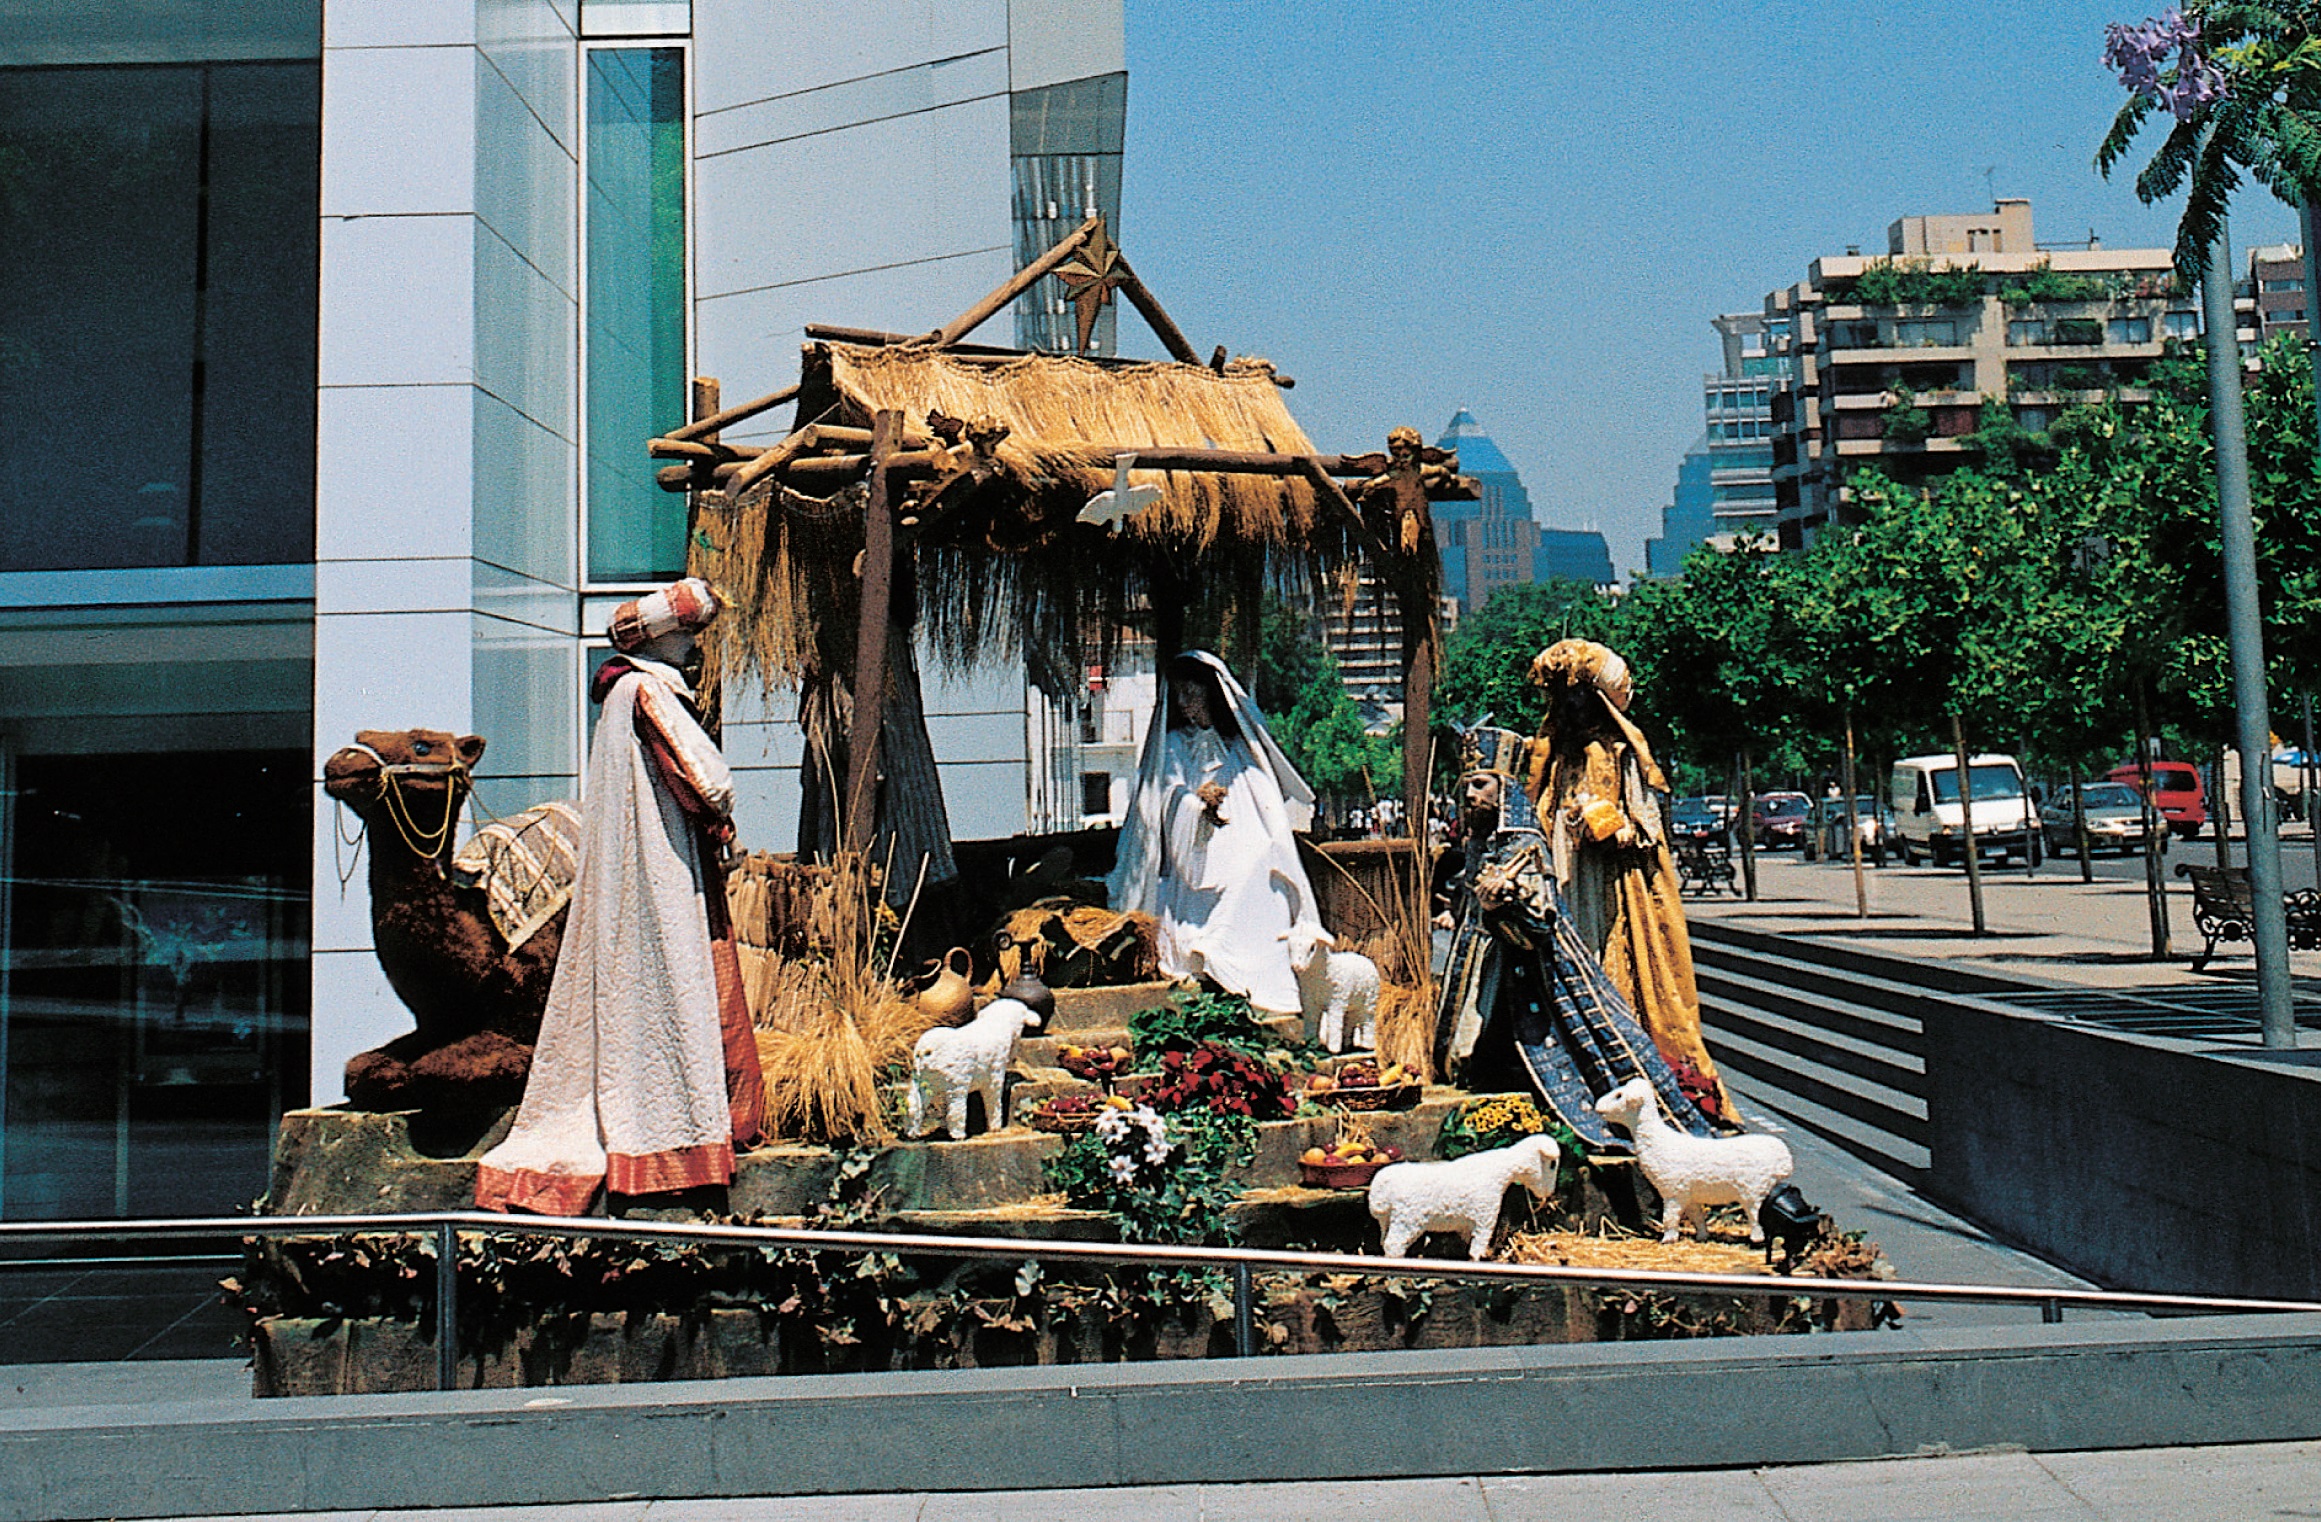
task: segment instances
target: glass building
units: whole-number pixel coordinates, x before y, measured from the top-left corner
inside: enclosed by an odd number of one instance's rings
[[[810,320],[924,331],[964,308],[1093,205],[1117,225],[1126,86],[1119,0],[1015,0],[926,27],[832,11],[772,17],[744,0],[464,0],[424,6],[309,0],[76,0],[71,6],[0,5],[0,738],[0,1219],[230,1211],[263,1191],[272,1125],[285,1108],[336,1100],[345,1058],[411,1028],[373,956],[364,860],[318,785],[322,760],[369,727],[483,734],[477,809],[500,814],[578,790],[591,670],[611,608],[684,568],[685,500],[657,489],[641,441],[685,418],[692,376],[718,376],[731,400],[791,381]],[[1024,827],[1035,698],[1016,669],[928,679],[929,724],[959,835],[1006,835]],[[799,735],[780,708],[735,702],[725,732],[745,842],[779,850],[795,839]],[[1055,343],[1054,292],[1034,290],[1014,314],[1022,342]],[[788,423],[773,412],[726,436],[762,442]]]

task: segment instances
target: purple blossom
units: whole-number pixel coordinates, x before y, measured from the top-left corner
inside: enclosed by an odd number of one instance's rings
[[[2190,121],[2200,108],[2224,96],[2226,83],[2221,72],[2200,52],[2198,26],[2173,7],[2135,26],[2118,23],[2107,26],[2103,62],[2119,74],[2122,83],[2132,94],[2165,104],[2179,121]],[[2172,77],[2165,73],[2172,54],[2175,66]]]

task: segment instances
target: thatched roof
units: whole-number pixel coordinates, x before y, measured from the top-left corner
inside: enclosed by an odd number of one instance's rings
[[[928,349],[831,345],[808,351],[800,417],[820,400],[862,427],[878,409],[897,409],[916,422],[932,411],[967,420],[991,420],[1010,430],[998,453],[1026,499],[1002,509],[1023,515],[1031,526],[1062,530],[1092,495],[1113,485],[1112,467],[1089,458],[1089,445],[1206,447],[1294,454],[1315,453],[1262,361],[1236,361],[1221,374],[1203,366],[1168,363],[1106,367],[1068,356],[1030,355],[994,365]],[[1296,479],[1197,472],[1134,471],[1131,484],[1162,486],[1162,502],[1121,523],[1121,532],[1176,547],[1304,548],[1312,537],[1315,509],[1311,486]]]
[[[806,347],[794,424],[868,428],[879,410],[898,410],[914,430],[939,417],[1005,428],[994,477],[912,539],[917,614],[936,651],[955,663],[1022,656],[1038,679],[1072,671],[1088,638],[1105,644],[1160,583],[1227,593],[1252,611],[1266,581],[1312,580],[1349,553],[1342,530],[1323,521],[1311,485],[1295,477],[1198,471],[1131,471],[1131,484],[1160,486],[1161,501],[1109,528],[1076,521],[1090,498],[1114,485],[1113,450],[1128,447],[1214,448],[1303,455],[1315,453],[1263,361],[1236,361],[1220,372],[1182,363],[1100,365],[1069,356],[969,357],[928,348],[817,342]],[[820,499],[770,480],[733,502],[705,493],[693,567],[733,594],[734,615],[720,622],[714,654],[721,669],[753,668],[767,683],[793,687],[812,674],[841,672],[851,658],[865,494],[860,483]]]

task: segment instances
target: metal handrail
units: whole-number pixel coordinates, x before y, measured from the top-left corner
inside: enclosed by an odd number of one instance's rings
[[[0,1248],[12,1243],[151,1240],[193,1236],[288,1238],[354,1233],[432,1238],[436,1260],[436,1335],[439,1389],[457,1388],[456,1234],[597,1238],[997,1260],[1041,1259],[1126,1265],[1229,1269],[1233,1274],[1236,1354],[1255,1354],[1253,1274],[1271,1271],[1657,1291],[1852,1298],[2037,1306],[2046,1322],[2060,1322],[2064,1308],[2192,1313],[2321,1313],[2321,1302],[2062,1288],[1686,1272],[1407,1258],[1267,1249],[1066,1241],[741,1225],[507,1215],[478,1211],[31,1222],[0,1222]]]

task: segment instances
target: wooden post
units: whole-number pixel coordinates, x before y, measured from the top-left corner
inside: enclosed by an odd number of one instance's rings
[[[801,388],[793,384],[777,391],[727,409],[717,410],[695,419],[666,437],[680,442],[705,440],[714,437],[722,428],[747,419],[795,398]]]
[[[1968,885],[1973,934],[1979,937],[1988,933],[1979,866],[1979,846],[1974,833],[1972,807],[1972,781],[1970,759],[1959,716],[1955,711],[1950,715],[1961,812],[1962,847]]]
[[[875,417],[860,594],[849,742],[843,849],[866,851],[874,831],[881,723],[884,709],[895,557],[894,513],[890,499],[887,462],[901,428],[901,413],[881,409]]]
[[[1843,787],[1845,796],[1844,825],[1850,845],[1850,855],[1857,907],[1857,918],[1868,919],[1866,886],[1857,813],[1855,752],[1855,733],[1850,703],[1844,713]]]
[[[719,409],[720,383],[716,377],[696,377],[692,380],[690,414],[693,424],[713,422]],[[688,563],[691,557],[700,508],[701,487],[707,482],[697,482],[696,489],[688,493],[686,542]],[[714,428],[700,436],[698,443],[713,447],[718,439]]]
[[[1037,259],[950,322],[926,335],[926,340],[938,347],[947,347],[963,338],[1043,278],[1070,259],[1103,224],[1100,216],[1090,218]]]
[[[1174,359],[1185,364],[1200,364],[1201,360],[1186,337],[1135,273],[1123,255],[1116,264],[1125,277],[1119,288],[1144,319],[1151,330]],[[1215,367],[1222,374],[1221,362]]]
[[[1397,448],[1390,443],[1391,460],[1385,476],[1392,492],[1393,531],[1383,536],[1392,559],[1379,567],[1396,596],[1402,622],[1405,671],[1403,714],[1404,799],[1410,836],[1423,854],[1431,778],[1431,700],[1439,642],[1437,624],[1440,566],[1423,474],[1421,453],[1415,448]],[[1396,435],[1415,441],[1415,431],[1398,429]]]

